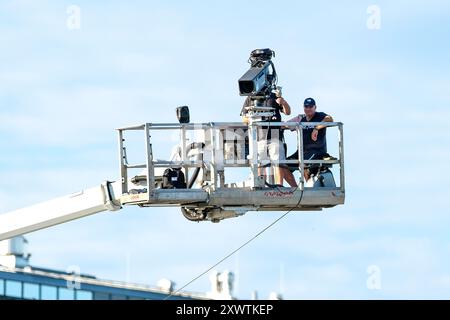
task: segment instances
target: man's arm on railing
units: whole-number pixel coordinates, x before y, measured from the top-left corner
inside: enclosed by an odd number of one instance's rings
[[[317,141],[318,135],[319,130],[320,130],[326,127],[326,125],[317,125],[314,129],[311,134],[311,138],[313,141]],[[328,115],[324,117],[324,119],[320,122],[333,122],[333,118],[330,116]]]

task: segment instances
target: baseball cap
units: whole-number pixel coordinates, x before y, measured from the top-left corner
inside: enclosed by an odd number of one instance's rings
[[[315,106],[316,104],[314,99],[312,98],[307,98],[306,100],[305,98],[304,105],[305,106]]]

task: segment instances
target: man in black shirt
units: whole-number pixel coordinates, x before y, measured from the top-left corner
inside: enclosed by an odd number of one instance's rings
[[[281,112],[289,116],[291,112],[291,109],[287,101],[279,95],[272,93],[269,98],[264,101],[264,106],[274,108],[274,116],[262,120],[262,122],[268,122],[268,126],[262,126],[258,128],[258,157],[263,163],[259,169],[259,174],[265,176],[265,167],[272,165],[274,168],[274,172],[275,184],[282,185],[283,183],[283,178],[293,187],[297,187],[297,184],[292,174],[286,165],[278,163],[280,161],[284,161],[286,158],[286,152],[284,146],[284,141],[283,130],[281,130],[280,126],[270,126],[270,122],[281,122]],[[250,97],[247,97],[242,108],[241,113],[244,122],[248,123],[247,109],[253,102]]]
[[[310,126],[303,129],[303,156],[305,160],[310,160],[323,159],[326,155],[328,157],[326,139],[326,126],[322,125],[315,126]],[[307,98],[304,102],[304,110],[305,114],[301,114],[287,122],[299,122],[303,123],[314,122],[333,122],[333,118],[329,115],[323,112],[317,112],[316,101],[312,98]],[[294,154],[288,157],[288,160],[298,160],[298,149]],[[291,171],[295,171],[299,167],[290,165]],[[308,180],[309,176],[305,170],[305,179]]]

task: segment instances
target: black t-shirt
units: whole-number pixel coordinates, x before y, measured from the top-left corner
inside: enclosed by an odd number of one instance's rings
[[[326,136],[326,127],[319,130],[318,133],[317,141],[313,141],[311,137],[312,132],[315,126],[311,125],[303,129],[303,139],[304,153],[315,153],[319,154],[323,153],[327,153]],[[326,113],[320,112],[316,112],[312,118],[312,119],[308,121],[305,115],[302,117],[300,122],[304,123],[313,122],[322,122],[327,115]]]
[[[273,134],[273,138],[279,138],[279,140],[283,141],[283,130],[280,130],[280,126],[262,126],[258,128],[258,140],[271,140]],[[266,117],[260,121],[263,122],[281,122],[282,119],[281,114],[282,106],[277,103],[275,94],[271,94],[269,98],[265,100],[264,105],[266,107],[271,107],[275,109],[274,112],[276,113],[271,117]],[[244,103],[243,107],[241,111],[241,116],[245,116],[246,112],[245,108],[249,106],[252,102],[250,97],[247,97]]]

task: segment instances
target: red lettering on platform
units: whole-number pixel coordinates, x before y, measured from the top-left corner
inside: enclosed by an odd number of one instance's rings
[[[286,192],[282,191],[266,191],[264,194],[264,196],[272,198],[277,198],[282,197],[282,198],[286,197],[290,197],[295,193],[291,191]]]

